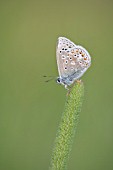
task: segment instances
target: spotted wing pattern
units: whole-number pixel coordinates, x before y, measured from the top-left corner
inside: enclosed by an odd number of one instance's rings
[[[90,66],[91,62],[91,58],[88,52],[81,46],[76,45],[72,42],[66,38],[64,37],[59,37],[58,39],[56,53],[57,58],[57,62],[59,74],[60,77],[63,78],[68,77],[78,72],[79,73],[80,71],[81,75],[80,76],[78,74],[78,77],[81,77],[83,74],[87,69]]]

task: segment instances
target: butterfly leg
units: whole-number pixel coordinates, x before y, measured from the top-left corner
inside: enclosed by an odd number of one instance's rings
[[[81,83],[83,81],[79,80],[76,80],[72,85],[70,88],[64,87],[68,90],[67,95],[68,96],[70,94],[71,90],[76,83],[77,81],[77,83]],[[65,84],[65,86],[66,86],[66,85]]]
[[[76,80],[77,83],[81,83],[82,81],[83,80],[78,80],[80,79]]]
[[[66,85],[65,84],[65,89],[68,90],[69,90],[68,86]]]

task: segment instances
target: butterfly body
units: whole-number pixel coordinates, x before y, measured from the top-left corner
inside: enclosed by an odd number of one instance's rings
[[[86,49],[81,46],[77,45],[76,45],[68,39],[64,37],[59,37],[58,40],[56,50],[57,63],[58,67],[59,76],[57,80],[58,83],[63,85],[68,86],[72,84],[82,76],[90,66],[91,64],[91,58],[89,54]]]

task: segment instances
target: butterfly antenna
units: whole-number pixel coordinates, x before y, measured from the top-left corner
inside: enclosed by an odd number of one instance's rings
[[[44,82],[48,82],[54,79],[52,78],[47,80]]]
[[[48,82],[56,78],[53,76],[48,76],[44,75],[43,77],[48,78],[49,77],[51,78],[45,81],[46,82]]]
[[[51,77],[52,78],[54,76],[48,76],[44,75],[43,77]]]

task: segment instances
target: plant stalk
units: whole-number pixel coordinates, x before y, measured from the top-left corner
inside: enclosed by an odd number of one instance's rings
[[[72,146],[73,140],[74,140],[74,136],[76,132],[77,126],[79,119],[79,114],[81,110],[82,103],[84,94],[84,86],[82,82],[81,81],[77,81],[68,93],[65,105],[65,107],[61,120],[58,131],[56,137],[53,151],[51,161],[50,170],[64,170],[67,168],[67,164]]]

